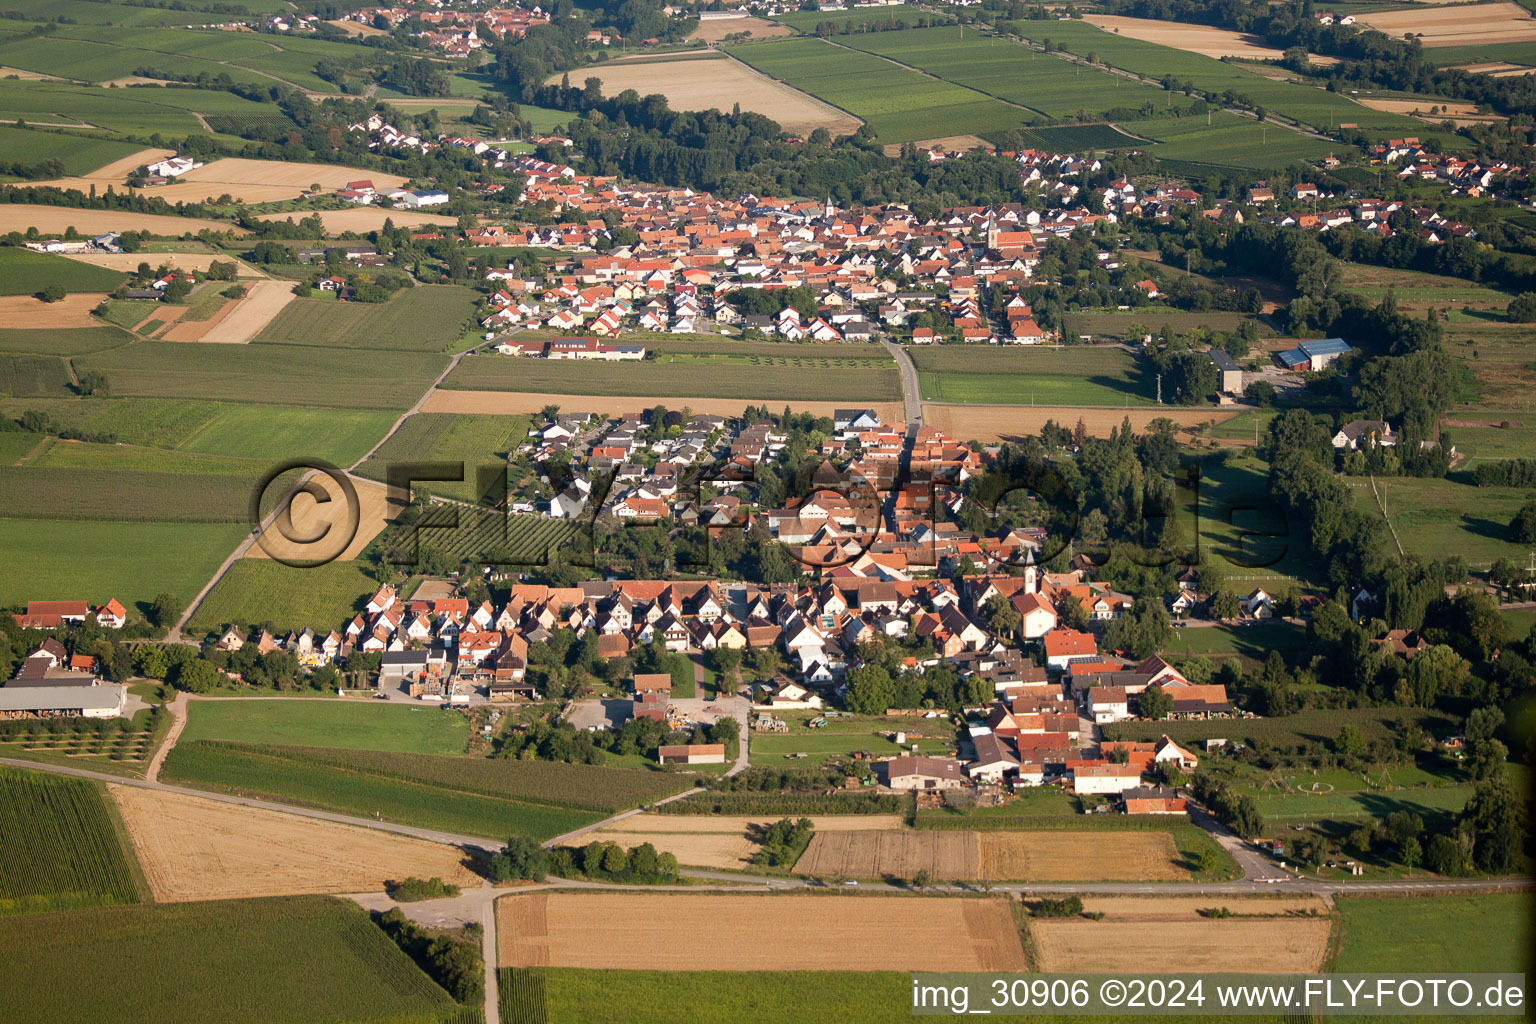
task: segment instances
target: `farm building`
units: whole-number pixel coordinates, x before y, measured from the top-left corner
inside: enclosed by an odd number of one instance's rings
[[[1187,801],[1173,790],[1166,787],[1138,787],[1124,791],[1122,795],[1125,813],[1130,814],[1187,814]]]
[[[949,758],[914,756],[900,756],[886,762],[884,766],[888,787],[899,790],[940,790],[961,788],[966,783],[966,776],[959,761]]]
[[[725,749],[723,744],[687,744],[685,745],[663,745],[658,748],[658,759],[660,764],[719,764],[725,762]]]
[[[1287,370],[1317,372],[1331,365],[1344,355],[1352,352],[1352,348],[1339,337],[1319,340],[1308,340],[1300,342],[1296,348],[1279,352],[1276,356]]]
[[[1241,368],[1226,351],[1214,347],[1209,350],[1208,355],[1218,374],[1218,390],[1221,394],[1240,395],[1243,391],[1243,372]]]
[[[1140,786],[1141,771],[1131,764],[1079,764],[1072,769],[1074,791],[1079,794],[1099,794],[1122,793]]]
[[[7,686],[0,689],[0,719],[32,717],[76,717],[103,718],[118,717],[124,715],[127,688],[122,685],[63,685]]]

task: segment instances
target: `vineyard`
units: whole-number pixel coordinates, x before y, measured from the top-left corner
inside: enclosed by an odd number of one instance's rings
[[[0,394],[18,397],[43,396],[66,396],[69,392],[69,377],[63,360],[50,356],[0,355]]]
[[[397,564],[414,564],[417,547],[437,551],[457,560],[484,561],[504,565],[544,566],[564,547],[568,556],[577,553],[575,542],[583,531],[580,524],[540,515],[510,515],[494,510],[458,505],[441,505],[429,510],[414,526],[409,522],[410,512],[406,512],[386,531],[383,542],[387,559]]]
[[[5,840],[4,856],[0,858],[0,914],[26,913],[57,908],[137,902],[141,896],[129,854],[98,786],[90,782],[0,769],[0,834]]]
[[[260,132],[286,132],[294,130],[297,125],[284,114],[251,115],[213,114],[205,117],[209,129],[214,132],[225,134],[238,134],[245,130],[254,130]]]
[[[227,474],[169,473],[29,465],[0,468],[0,515],[57,519],[95,519],[119,521],[200,522],[245,522],[249,517],[249,502],[255,480]]]
[[[355,770],[351,761],[329,764],[315,758],[311,748],[262,747],[207,741],[177,743],[164,765],[161,778],[219,791],[262,795],[281,801],[477,837],[503,837],[515,834],[542,840],[579,828],[601,818],[601,813],[469,791],[449,784],[392,777]]]
[[[90,909],[12,918],[0,932],[0,1005],[6,1006],[6,1024],[176,1024],[222,1020],[265,1024],[483,1024],[480,1008],[456,1005],[357,905],[325,897],[307,896]]]
[[[0,756],[56,755],[74,760],[85,758],[107,758],[126,766],[141,765],[148,759],[165,720],[157,708],[151,711],[142,711],[130,720],[119,718],[102,719],[72,718],[30,719],[0,721]]]
[[[323,748],[266,748],[298,761],[343,768],[352,772],[448,788],[459,791],[512,798],[561,806],[611,812],[638,806],[686,789],[691,783],[686,778],[661,772],[551,762],[438,756],[421,754]]]

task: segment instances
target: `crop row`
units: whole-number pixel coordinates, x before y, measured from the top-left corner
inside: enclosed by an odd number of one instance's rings
[[[4,836],[4,855],[0,857],[0,913],[102,903],[135,903],[139,896],[128,854],[107,809],[102,791],[93,783],[82,780],[49,777],[0,769],[0,836]]]

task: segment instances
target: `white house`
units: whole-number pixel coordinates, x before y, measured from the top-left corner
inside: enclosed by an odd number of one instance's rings
[[[1082,765],[1072,769],[1074,792],[1081,794],[1118,794],[1141,785],[1141,774],[1138,768],[1129,764],[1107,764],[1103,765]]]
[[[150,174],[168,178],[178,176],[205,165],[201,162],[196,161],[189,157],[171,157],[146,166]]]

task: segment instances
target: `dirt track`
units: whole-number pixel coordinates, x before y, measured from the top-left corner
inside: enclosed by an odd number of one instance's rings
[[[850,894],[795,895],[575,894],[508,896],[498,902],[498,960],[501,966],[564,966],[609,969],[700,971],[741,970],[950,971],[1025,970],[1024,956],[1007,900],[866,896]]]
[[[119,810],[156,901],[172,902],[298,894],[380,890],[386,880],[437,876],[453,884],[476,885],[481,880],[461,864],[465,855],[454,847],[314,819],[143,788],[109,785],[108,789]]]

